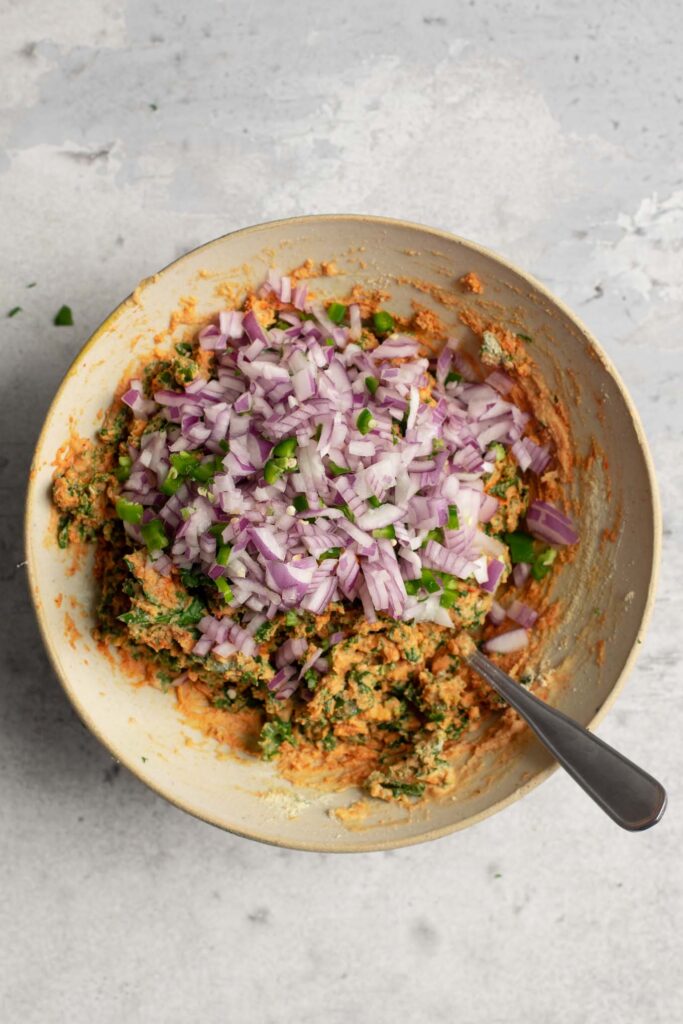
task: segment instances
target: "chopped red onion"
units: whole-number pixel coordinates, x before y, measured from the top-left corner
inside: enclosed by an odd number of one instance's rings
[[[299,679],[301,679],[323,653],[322,648],[315,646],[304,662],[299,672]]]
[[[496,559],[494,559],[488,562],[487,571],[487,578],[485,582],[481,584],[482,589],[490,593],[494,593],[498,586],[501,577],[505,569],[504,563]]]
[[[531,466],[531,456],[521,440],[514,442],[511,448],[511,451],[517,462],[521,471],[524,472]]]
[[[142,383],[138,380],[131,380],[128,389],[122,394],[121,399],[123,403],[130,407],[137,419],[145,419],[154,414],[156,410],[156,402],[145,398]]]
[[[483,649],[488,653],[493,653],[506,654],[516,652],[526,647],[528,643],[528,634],[525,629],[519,628],[507,632],[490,639],[483,644]]]
[[[225,312],[199,332],[199,346],[214,352],[215,379],[197,378],[178,390],[161,389],[149,400],[140,380],[132,380],[122,400],[141,418],[162,414],[164,428],[143,434],[140,450],[131,446],[132,471],[123,493],[146,508],[144,522],[160,517],[172,543],[152,564],[164,575],[175,565],[228,581],[233,594],[229,604],[243,623],[207,616],[200,624],[195,653],[255,655],[257,628],[285,608],[298,608],[320,615],[333,601],[360,601],[370,622],[380,613],[403,619],[451,624],[450,613],[439,604],[439,594],[407,596],[404,580],[419,579],[423,567],[445,572],[494,592],[505,570],[505,546],[477,527],[493,518],[499,501],[484,491],[484,477],[493,468],[487,446],[494,440],[510,447],[521,467],[540,474],[550,459],[549,449],[522,435],[530,417],[506,400],[513,380],[498,370],[479,383],[465,357],[451,342],[434,361],[420,356],[416,338],[395,332],[370,352],[357,345],[362,328],[359,305],[349,304],[349,327],[332,323],[322,303],[307,303],[307,286],[273,269],[261,291],[291,306],[277,314],[289,328],[262,328],[254,310]],[[576,535],[566,517],[547,503],[534,502],[526,519],[532,533],[555,544],[575,542]],[[159,491],[171,467],[171,453],[195,452],[209,479],[197,481],[191,473],[173,496]],[[305,640],[284,643],[275,659],[280,671],[305,653]],[[298,681],[286,672],[276,684],[276,695],[291,694]],[[232,550],[225,565],[218,561],[215,527]],[[420,397],[429,375],[436,378],[431,405]],[[457,506],[460,528],[448,530],[449,504]],[[141,543],[140,526],[123,524],[134,543]],[[291,454],[277,455],[274,446],[291,438]],[[466,379],[456,384],[444,384],[452,368]],[[434,529],[443,530],[443,544],[426,537]],[[358,420],[365,409],[370,415],[369,431]],[[516,566],[512,576],[518,586],[524,567]],[[307,320],[289,310],[293,308],[314,314]],[[323,661],[319,650],[308,668]],[[495,602],[489,619],[496,621],[498,607]],[[371,391],[367,378],[380,381]]]
[[[349,306],[349,321],[350,325],[349,330],[349,338],[355,341],[359,340],[361,336],[361,316],[360,307],[354,303]]]
[[[515,587],[522,587],[529,577],[531,570],[531,565],[528,563],[517,563],[514,567],[512,573],[512,577]]]
[[[502,395],[507,395],[513,386],[513,382],[511,378],[501,370],[495,370],[487,376],[486,383],[497,390]]]
[[[280,668],[297,660],[305,653],[308,645],[305,637],[289,638],[277,651],[275,655],[275,665]]]
[[[497,498],[491,495],[487,494],[483,496],[479,512],[479,522],[488,523],[494,516],[498,508],[499,503]]]
[[[286,699],[296,690],[296,684],[293,688],[286,685],[295,675],[295,668],[291,665],[285,665],[278,671],[268,683],[268,688],[278,699]]]
[[[299,282],[293,290],[292,303],[298,310],[304,310],[306,301],[307,289],[307,284],[304,282]]]
[[[507,610],[507,616],[516,623],[525,628],[529,628],[534,625],[538,617],[538,613],[527,605],[516,599],[510,605]]]
[[[552,545],[564,546],[573,544],[578,541],[578,535],[570,519],[554,506],[547,502],[536,500],[530,505],[526,518],[526,523],[530,533],[534,536]]]
[[[418,353],[419,345],[416,339],[410,336],[394,334],[371,352],[371,358],[374,360],[404,358],[412,359],[416,357]]]
[[[493,625],[499,625],[503,623],[506,617],[506,611],[495,599],[492,603],[487,617]]]

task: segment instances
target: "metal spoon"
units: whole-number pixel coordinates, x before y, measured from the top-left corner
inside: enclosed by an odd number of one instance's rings
[[[666,791],[657,780],[572,719],[527,691],[476,649],[468,658],[469,663],[522,717],[553,756],[596,803],[621,827],[630,831],[644,830],[657,823],[664,813],[667,802]]]

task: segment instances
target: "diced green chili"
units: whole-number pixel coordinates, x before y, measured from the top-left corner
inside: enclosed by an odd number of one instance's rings
[[[182,452],[172,453],[170,456],[170,462],[174,469],[182,476],[188,475],[191,470],[195,468],[199,460],[199,456],[195,453],[184,451]]]
[[[529,535],[518,530],[517,532],[505,534],[505,541],[509,548],[512,563],[529,563],[534,561],[534,543],[533,538]]]
[[[438,543],[443,544],[444,540],[444,533],[443,528],[437,527],[428,531],[428,532],[423,543],[425,544],[429,541],[434,541]]]
[[[141,523],[143,514],[143,506],[138,503],[130,501],[120,496],[116,501],[115,506],[117,516],[122,520],[133,524],[137,524]]]
[[[371,496],[367,500],[370,507],[375,508],[379,508],[382,504],[380,500],[375,496]]]
[[[226,602],[230,602],[233,598],[233,592],[227,579],[221,576],[214,581],[217,588]]]
[[[296,438],[290,437],[282,440],[274,446],[270,454],[270,458],[285,459],[291,458],[295,453],[298,444]]]
[[[429,593],[433,593],[441,589],[432,571],[427,568],[422,568],[421,581],[423,586]]]
[[[369,409],[363,409],[358,416],[356,422],[357,428],[362,435],[366,435],[375,426],[375,422]]]
[[[534,560],[532,566],[532,575],[534,579],[539,580],[543,579],[549,572],[557,556],[557,550],[553,548],[549,547],[541,552]]]
[[[355,517],[353,513],[347,503],[343,503],[338,505],[332,506],[341,510],[344,516],[351,522],[355,522]]]
[[[449,574],[445,573],[440,573],[441,577],[442,583],[444,590],[454,590],[459,592],[459,581],[454,577]]]
[[[296,511],[300,513],[309,510],[309,503],[306,495],[302,493],[295,495],[292,501],[292,504]]]
[[[459,528],[459,518],[457,506],[453,505],[448,505],[448,513],[447,528],[455,530]]]
[[[222,468],[222,457],[217,456],[205,463],[200,462],[201,457],[198,453],[185,451],[171,454],[170,458],[172,469],[181,481],[174,485],[176,476],[169,473],[167,478],[169,488],[175,486],[175,490],[167,490],[163,493],[172,494],[178,490],[183,479],[191,479],[201,483],[207,483],[212,480],[214,475]]]
[[[331,473],[333,477],[350,474],[352,470],[346,467],[340,466],[335,463],[331,460],[329,460],[328,465]]]
[[[279,465],[273,460],[266,461],[264,468],[264,478],[267,484],[273,485],[284,473],[284,468]]]
[[[372,530],[372,536],[378,539],[396,539],[396,533],[393,524]]]
[[[417,594],[421,586],[421,579],[415,579],[413,580],[408,580],[404,582],[405,589],[408,594],[412,596]]]
[[[200,483],[207,483],[212,480],[217,468],[213,460],[210,462],[197,465],[191,472],[191,478]]]
[[[346,315],[347,309],[346,305],[338,302],[331,302],[327,309],[327,315],[332,322],[336,324],[341,324]]]
[[[448,609],[453,607],[457,601],[458,594],[452,591],[444,591],[440,597],[439,602],[441,607]]]
[[[324,344],[329,347],[334,346],[335,342],[334,338],[330,337],[326,337],[324,340]]]
[[[371,395],[375,395],[379,387],[380,383],[378,379],[374,376],[367,376],[365,379],[365,384],[368,391]]]
[[[342,553],[342,549],[339,547],[333,547],[321,553],[318,557],[318,562],[323,561],[327,559],[339,559]]]
[[[377,311],[372,318],[374,331],[379,334],[388,334],[392,332],[395,326],[393,318],[387,311]]]
[[[114,474],[120,482],[125,482],[130,476],[132,468],[132,460],[130,456],[126,455],[121,455],[118,459],[119,466],[114,470]]]
[[[452,383],[457,383],[462,381],[462,375],[455,371],[450,371],[447,375],[445,379],[445,385]]]
[[[223,566],[227,565],[232,548],[232,544],[219,544],[216,555],[216,563]]]
[[[154,551],[162,549],[169,545],[169,539],[165,532],[163,522],[159,519],[154,519],[146,523],[141,525],[141,532],[143,540],[150,551]]]
[[[166,477],[160,486],[160,491],[164,494],[170,496],[174,494],[179,490],[183,483],[183,479],[175,468],[171,467]]]

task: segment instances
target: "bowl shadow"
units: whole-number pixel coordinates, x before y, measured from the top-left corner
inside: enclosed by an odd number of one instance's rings
[[[55,793],[77,786],[83,798],[96,802],[99,787],[113,783],[146,794],[151,802],[160,799],[116,763],[80,721],[54,673],[42,641],[30,595],[22,540],[25,496],[34,447],[53,394],[69,362],[68,354],[64,365],[44,376],[36,366],[28,370],[33,376],[31,407],[26,407],[24,391],[7,378],[0,383],[3,445],[0,457],[0,639],[3,685],[0,689],[0,746],[13,769],[6,776],[7,789],[18,788],[24,801],[31,799],[30,792]],[[22,437],[18,436],[17,423],[22,423]]]

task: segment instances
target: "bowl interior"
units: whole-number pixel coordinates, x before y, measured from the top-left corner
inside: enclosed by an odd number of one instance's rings
[[[271,264],[290,269],[306,259],[334,261],[340,273],[317,282],[329,294],[342,294],[356,281],[391,292],[390,307],[407,313],[414,299],[435,310],[459,334],[458,308],[446,309],[419,284],[426,281],[448,289],[458,300],[506,320],[533,337],[533,355],[552,390],[568,407],[578,466],[568,491],[578,504],[581,540],[576,561],[558,574],[552,595],[562,602],[562,614],[544,646],[544,669],[556,667],[558,683],[552,701],[584,724],[592,723],[613,697],[634,655],[650,602],[657,557],[659,518],[651,466],[637,415],[609,363],[577,321],[538,284],[486,251],[455,237],[410,224],[359,217],[315,217],[263,225],[220,238],[188,254],[145,283],[111,315],[77,357],[54,400],[37,447],[27,503],[27,554],[32,592],[46,644],[58,675],[82,719],[120,761],[167,799],[214,824],[261,840],[306,849],[351,851],[405,845],[468,825],[525,792],[551,769],[551,761],[536,742],[525,734],[506,753],[483,760],[453,796],[408,811],[379,803],[357,828],[344,827],[329,811],[357,800],[358,792],[324,793],[294,787],[277,776],[272,765],[222,752],[181,720],[172,697],[130,682],[91,641],[91,566],[85,561],[70,576],[68,556],[49,539],[53,524],[50,485],[54,455],[71,430],[91,436],[119,378],[154,346],[154,335],[168,327],[169,315],[187,295],[196,297],[198,314],[209,316],[226,305],[215,290],[227,281],[239,290],[259,281]],[[475,271],[486,285],[483,296],[462,293],[455,282],[468,271]]]

